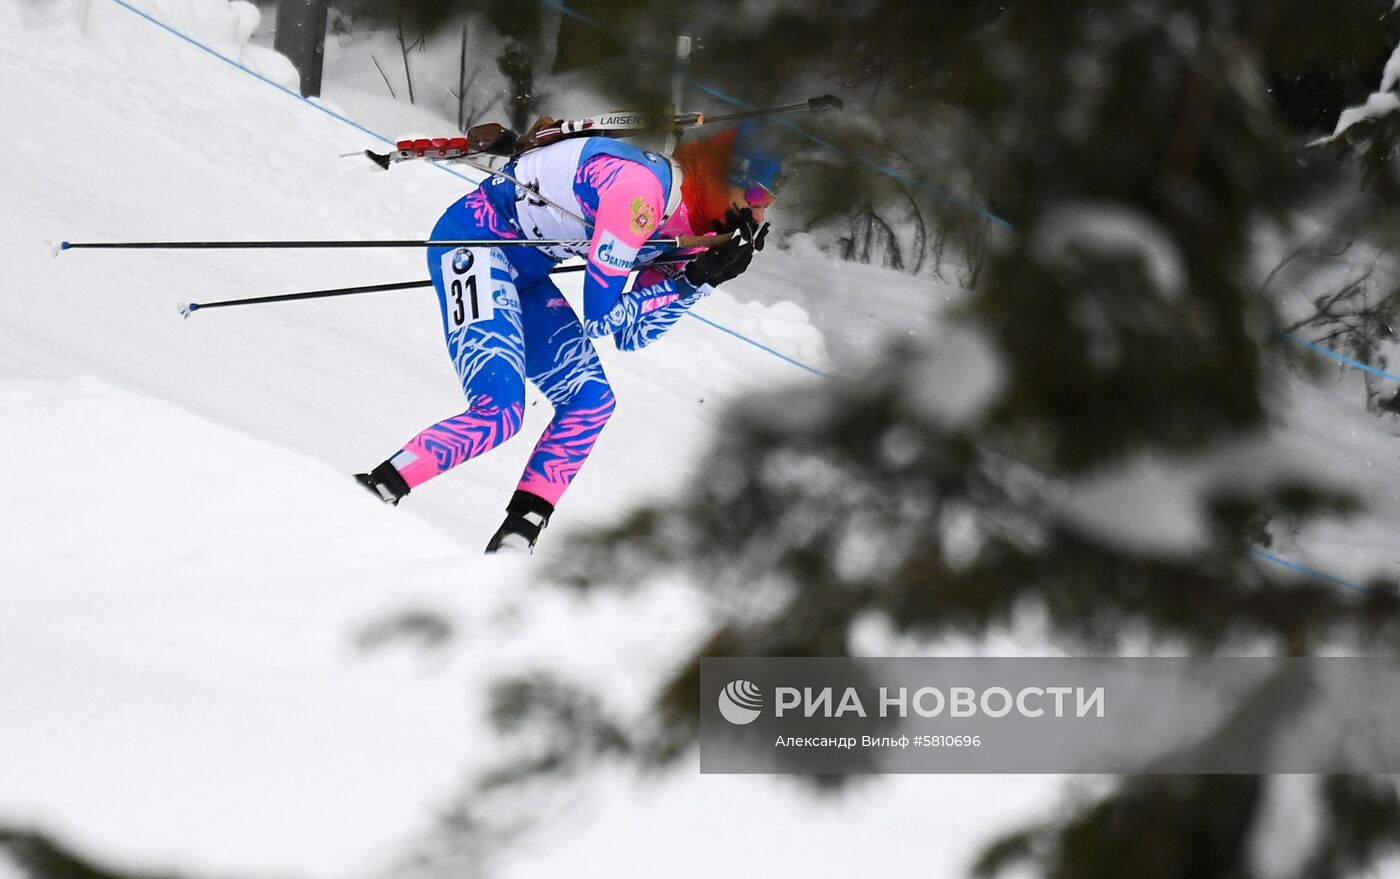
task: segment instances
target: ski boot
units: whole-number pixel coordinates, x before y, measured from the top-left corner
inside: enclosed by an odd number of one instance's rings
[[[399,500],[410,493],[410,488],[399,472],[389,461],[385,461],[368,473],[358,473],[353,476],[359,484],[381,501],[395,507]]]
[[[516,490],[508,506],[506,519],[488,543],[485,552],[490,555],[499,552],[510,553],[531,553],[540,533],[547,524],[554,510],[554,506],[542,498],[529,492]]]

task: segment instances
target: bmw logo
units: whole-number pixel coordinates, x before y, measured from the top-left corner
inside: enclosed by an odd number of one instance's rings
[[[474,262],[474,255],[470,249],[463,248],[458,250],[453,254],[452,261],[452,265],[453,271],[459,274],[468,272],[471,268]]]

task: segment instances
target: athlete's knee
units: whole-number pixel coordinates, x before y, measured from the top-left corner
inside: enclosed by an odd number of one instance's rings
[[[503,408],[501,415],[501,421],[503,437],[503,441],[509,439],[518,433],[523,422],[523,412],[524,408],[523,401],[516,401]]]
[[[523,420],[523,403],[519,401],[502,402],[483,396],[472,400],[469,408],[460,415],[439,424],[455,434],[470,434],[473,439],[473,451],[466,457],[471,457],[508,441],[518,433]]]
[[[616,408],[616,399],[611,387],[604,385],[598,393],[596,408],[601,413],[601,417],[605,420],[611,417]]]
[[[523,418],[525,395],[525,385],[518,372],[503,364],[494,363],[475,375],[467,384],[466,390],[469,401],[468,414],[479,420],[492,422],[498,442],[503,442],[511,438],[519,431]]]
[[[563,408],[571,415],[585,417],[594,423],[599,430],[610,419],[616,408],[616,398],[609,384],[605,381],[590,381],[583,385]]]
[[[472,399],[470,407],[465,414],[479,421],[492,423],[498,442],[505,442],[514,436],[519,430],[523,421],[523,413],[524,407],[522,399],[514,399],[498,400],[485,394]]]

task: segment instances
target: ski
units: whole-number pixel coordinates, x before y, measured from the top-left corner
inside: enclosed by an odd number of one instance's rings
[[[625,137],[647,132],[666,133],[703,125],[799,111],[818,112],[844,107],[842,101],[834,95],[823,95],[800,102],[710,116],[700,113],[675,114],[660,124],[651,114],[635,111],[618,111],[568,120],[558,120],[548,116],[541,116],[524,136],[518,136],[498,123],[488,123],[471,127],[465,136],[405,139],[397,142],[394,151],[380,154],[366,149],[363,154],[382,169],[388,170],[392,164],[420,159],[435,162],[462,161],[476,155],[492,155],[509,157],[568,138],[595,135]]]

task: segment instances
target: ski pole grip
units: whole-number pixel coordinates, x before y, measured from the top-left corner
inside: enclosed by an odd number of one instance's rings
[[[700,236],[677,236],[676,241],[677,247],[684,249],[695,248],[712,248],[728,243],[736,233],[732,231],[724,234]]]

